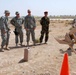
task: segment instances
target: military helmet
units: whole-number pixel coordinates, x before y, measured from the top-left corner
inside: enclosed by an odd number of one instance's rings
[[[14,13],[16,14],[16,15],[20,13],[18,11]]]
[[[9,14],[11,13],[7,10],[6,9],[4,13],[6,13],[4,14],[9,13]]]

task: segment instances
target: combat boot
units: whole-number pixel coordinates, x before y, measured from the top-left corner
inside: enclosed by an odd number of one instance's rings
[[[11,49],[6,45],[5,49],[7,50]]]
[[[23,46],[22,43],[19,45]]]
[[[47,44],[47,42],[46,42],[43,44]]]
[[[29,46],[29,42],[27,42],[27,48]]]
[[[36,46],[36,44],[37,43],[33,42],[33,45]]]
[[[2,45],[0,51],[0,52],[4,52],[4,49]]]
[[[16,47],[18,47],[18,43],[16,43]]]

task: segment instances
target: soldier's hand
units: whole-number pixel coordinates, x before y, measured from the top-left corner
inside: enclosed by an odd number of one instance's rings
[[[10,28],[8,28],[8,31],[10,31]]]
[[[29,29],[25,28],[26,31],[29,31],[27,30]]]
[[[5,34],[7,32],[4,30],[2,30],[2,33]]]
[[[36,27],[34,27],[34,29],[35,31]]]

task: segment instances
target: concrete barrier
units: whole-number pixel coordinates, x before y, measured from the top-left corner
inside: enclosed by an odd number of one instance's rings
[[[28,61],[29,49],[30,48],[25,48],[24,51],[24,61]]]

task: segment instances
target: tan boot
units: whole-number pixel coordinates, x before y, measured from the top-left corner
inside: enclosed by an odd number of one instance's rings
[[[11,49],[6,45],[5,49],[7,50]]]
[[[36,44],[37,43],[33,42],[33,45],[36,46]]]
[[[29,42],[27,42],[27,48],[29,46]]]
[[[0,52],[4,52],[4,49],[2,45],[0,51]]]
[[[22,43],[19,45],[23,46]]]
[[[18,47],[18,43],[16,43],[16,47]]]

